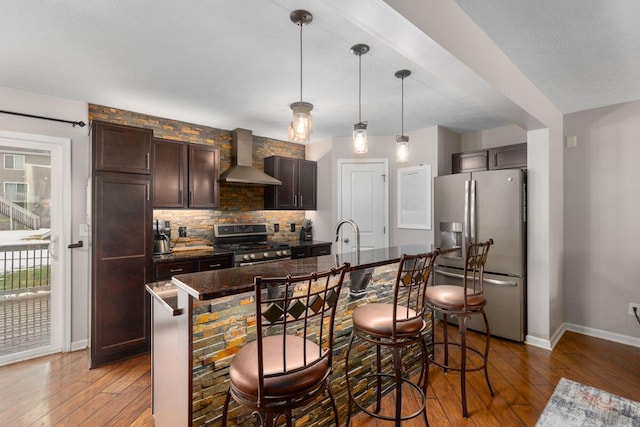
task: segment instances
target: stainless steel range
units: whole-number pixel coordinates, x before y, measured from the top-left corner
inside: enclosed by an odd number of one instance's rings
[[[214,224],[214,237],[213,244],[218,248],[232,251],[234,254],[234,262],[236,267],[241,266],[267,262],[271,262],[286,259],[290,259],[290,252],[289,245],[285,243],[274,242],[268,240],[267,224],[261,223],[254,224]]]

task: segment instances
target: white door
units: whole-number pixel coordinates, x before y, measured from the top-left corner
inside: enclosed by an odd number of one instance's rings
[[[337,222],[341,219],[352,219],[358,225],[360,232],[360,249],[371,249],[388,247],[389,242],[388,231],[388,163],[386,159],[372,159],[367,161],[344,160],[338,160],[339,171],[338,182],[338,215]],[[345,224],[340,231],[338,252],[347,252],[355,250],[355,239],[349,225]]]
[[[70,187],[70,139],[0,131],[0,256],[0,318],[0,365],[69,349],[70,343],[70,285],[69,281],[70,261],[66,249],[70,232]]]

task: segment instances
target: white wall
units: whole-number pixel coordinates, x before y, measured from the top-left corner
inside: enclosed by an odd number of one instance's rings
[[[577,147],[565,149],[564,159],[565,217],[564,235],[565,239],[564,299],[565,319],[568,323],[635,338],[635,345],[640,345],[640,326],[633,316],[628,315],[628,302],[640,303],[640,280],[638,271],[640,232],[640,186],[638,160],[640,156],[640,101],[570,114],[565,117],[565,135],[577,135]]]
[[[0,114],[0,129],[18,132],[68,138],[71,138],[72,172],[72,220],[70,242],[84,241],[84,248],[68,250],[71,255],[72,270],[71,275],[71,339],[72,349],[85,348],[88,339],[89,289],[89,246],[87,238],[79,238],[79,224],[86,223],[86,184],[90,169],[88,126],[83,128],[64,123]],[[16,90],[11,88],[0,87],[0,109],[10,111],[88,123],[88,107],[87,103]]]
[[[432,165],[432,176],[437,176],[438,170],[439,142],[442,147],[453,145],[455,151],[459,151],[459,135],[436,126],[406,133],[410,140],[410,160],[406,163],[396,163],[395,158],[395,136],[369,136],[369,148],[366,154],[354,154],[352,150],[352,139],[347,137],[339,137],[309,144],[306,149],[306,159],[318,161],[318,211],[307,211],[306,216],[314,221],[314,238],[318,240],[333,241],[334,237],[333,232],[337,217],[337,163],[339,159],[375,159],[386,158],[389,162],[389,240],[390,247],[417,242],[429,245],[433,243],[433,230],[398,229],[397,224],[397,169],[401,168],[428,164]]]
[[[484,149],[527,142],[527,131],[516,125],[511,125],[487,130],[480,132],[473,132],[462,135],[461,140],[462,152]]]

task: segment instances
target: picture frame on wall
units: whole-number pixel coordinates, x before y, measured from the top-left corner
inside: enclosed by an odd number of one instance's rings
[[[398,228],[431,230],[431,166],[428,164],[413,167],[401,168],[397,172],[397,206]]]

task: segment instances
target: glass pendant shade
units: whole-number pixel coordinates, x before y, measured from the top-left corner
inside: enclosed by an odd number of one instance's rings
[[[367,122],[361,122],[354,125],[353,134],[353,147],[354,153],[361,154],[367,153],[368,149],[367,126]]]
[[[409,137],[404,134],[404,79],[410,75],[411,75],[411,70],[400,70],[395,73],[395,77],[400,78],[402,83],[401,120],[401,135],[396,135],[396,162],[408,162],[409,158]]]
[[[313,105],[305,102],[296,102],[289,105],[293,112],[293,120],[290,122],[288,135],[290,141],[295,142],[308,142],[313,131],[313,118],[310,111],[313,109]]]
[[[311,114],[313,108],[313,104],[302,101],[302,81],[303,83],[302,73],[303,69],[302,62],[303,47],[302,42],[302,27],[311,23],[313,19],[312,14],[305,10],[294,10],[290,15],[290,20],[300,28],[300,101],[289,104],[293,114],[293,118],[289,125],[288,134],[289,141],[299,143],[308,142],[313,131],[313,118]]]
[[[396,162],[407,162],[409,159],[409,137],[404,135],[396,135]]]

